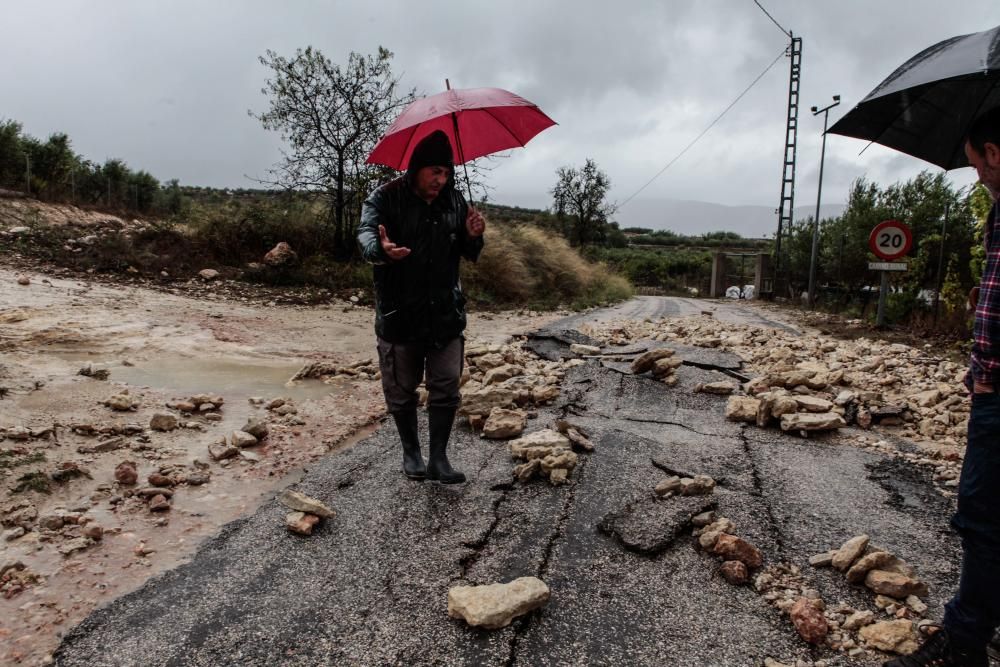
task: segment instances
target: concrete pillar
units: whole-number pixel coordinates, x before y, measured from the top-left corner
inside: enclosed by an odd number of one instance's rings
[[[726,268],[726,257],[724,253],[716,252],[713,256],[711,284],[710,285],[710,298],[719,298],[725,296],[726,284],[726,276],[725,272]]]
[[[754,294],[755,298],[772,298],[774,289],[770,254],[758,253],[756,260],[754,283]]]

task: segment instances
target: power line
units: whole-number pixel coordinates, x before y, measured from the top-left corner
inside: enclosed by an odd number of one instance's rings
[[[792,37],[791,33],[780,25],[774,18],[763,6],[758,0],[754,0],[755,3],[761,10],[784,34],[790,38]]]
[[[679,153],[658,172],[634,193],[615,207],[614,211],[616,212],[640,193],[675,163],[704,136],[761,80],[786,53],[787,49],[783,48],[776,58],[724,109],[718,116]]]

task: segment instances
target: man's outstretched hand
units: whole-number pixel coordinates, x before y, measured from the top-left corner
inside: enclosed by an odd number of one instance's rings
[[[408,256],[412,251],[408,248],[398,246],[389,239],[384,225],[379,225],[380,242],[383,249],[387,256],[393,260],[399,260]]]
[[[469,236],[475,238],[481,236],[484,232],[486,222],[484,216],[476,209],[470,206],[466,221],[466,226]]]

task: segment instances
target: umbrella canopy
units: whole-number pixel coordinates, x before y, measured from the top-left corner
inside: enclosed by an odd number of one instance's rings
[[[917,54],[896,70],[832,127],[828,132],[872,141],[930,162],[947,170],[969,166],[964,152],[965,135],[973,120],[989,109],[1000,106],[1000,26],[990,30],[951,38],[940,42]]]
[[[400,170],[406,170],[413,150],[420,140],[439,129],[447,134],[456,153],[456,165],[496,152],[523,146],[537,134],[555,123],[534,104],[511,92],[497,88],[452,89],[415,101],[405,109],[389,128],[367,159],[368,163],[385,165]]]

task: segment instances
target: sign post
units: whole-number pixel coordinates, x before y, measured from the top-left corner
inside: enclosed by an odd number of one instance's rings
[[[869,268],[881,271],[881,278],[876,323],[879,327],[885,326],[885,310],[889,287],[889,271],[906,271],[906,263],[899,263],[894,261],[906,255],[911,249],[913,240],[911,231],[908,225],[896,220],[889,220],[878,224],[872,231],[869,238],[869,247],[876,256],[885,261],[869,263]]]

